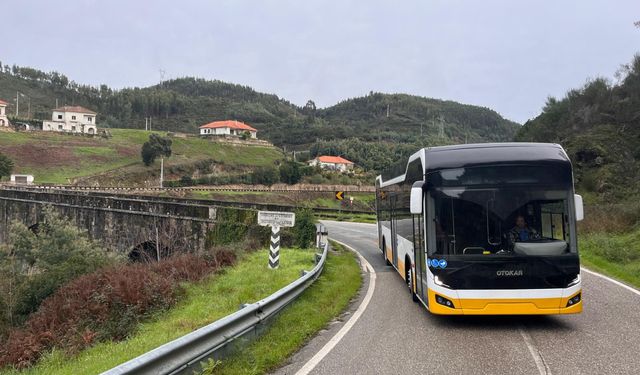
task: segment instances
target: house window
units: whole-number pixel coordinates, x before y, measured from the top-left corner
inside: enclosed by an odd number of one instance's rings
[[[74,114],[72,117],[72,120],[76,120],[76,116]]]
[[[58,130],[62,131],[63,129],[63,125],[58,125]]]
[[[71,129],[74,133],[76,130],[76,126],[75,125],[71,127]]]
[[[92,120],[92,117],[89,116],[88,118],[88,122],[90,122],[91,124]]]
[[[60,114],[57,116],[60,121],[63,117],[64,116]]]

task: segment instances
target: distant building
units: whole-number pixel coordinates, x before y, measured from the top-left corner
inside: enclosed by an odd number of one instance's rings
[[[354,163],[348,160],[338,156],[319,156],[307,162],[309,166],[319,166],[324,169],[331,170],[335,170],[343,172],[353,169]]]
[[[0,127],[8,127],[9,125],[9,121],[6,114],[6,107],[8,103],[2,100],[0,100]]]
[[[52,121],[43,121],[43,131],[55,131],[71,133],[79,133],[92,135],[97,133],[96,120],[97,113],[80,106],[64,106],[53,110]]]
[[[257,130],[254,128],[244,123],[232,120],[225,121],[216,121],[200,126],[200,136],[228,136],[239,137],[243,134],[248,132],[251,139],[257,139]]]
[[[33,175],[29,175],[11,174],[10,179],[11,183],[18,184],[31,184],[35,181]]]

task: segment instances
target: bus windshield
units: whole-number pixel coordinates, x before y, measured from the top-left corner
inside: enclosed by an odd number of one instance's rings
[[[428,208],[429,253],[439,255],[491,255],[550,256],[564,254],[577,251],[571,240],[574,230],[569,216],[571,191],[561,184],[541,184],[529,174],[524,184],[521,177],[515,184],[501,178],[500,184],[469,184],[469,186],[456,186],[451,177],[458,178],[464,173],[458,172],[448,172],[448,183],[437,186],[431,186],[427,192]],[[492,168],[492,172],[495,176],[497,168]]]

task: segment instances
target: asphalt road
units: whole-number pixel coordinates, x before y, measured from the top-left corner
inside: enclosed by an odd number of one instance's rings
[[[432,315],[422,306],[413,302],[401,277],[390,267],[384,264],[381,252],[377,249],[376,228],[370,224],[327,222],[330,237],[354,247],[369,262],[375,272],[375,287],[370,302],[348,332],[331,349],[311,370],[311,374],[540,374],[640,374],[640,295],[595,275],[582,271],[584,308],[583,314],[566,316],[446,317]],[[276,372],[282,374],[294,374],[334,337],[363,299],[363,295],[342,320],[314,339],[284,367]]]

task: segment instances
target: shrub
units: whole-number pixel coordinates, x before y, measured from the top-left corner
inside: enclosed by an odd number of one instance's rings
[[[291,184],[296,184],[301,180],[302,176],[302,171],[299,163],[292,161],[285,161],[279,166],[280,181],[284,183]]]
[[[180,282],[199,280],[219,268],[231,264],[235,261],[235,257],[231,252],[219,251],[213,254],[201,256],[186,254],[166,259],[157,263],[145,264],[131,264],[108,267],[90,274],[79,277],[59,289],[43,302],[39,310],[30,316],[23,328],[11,331],[5,343],[0,349],[0,367],[12,365],[18,368],[24,368],[34,363],[41,355],[55,347],[64,350],[68,353],[74,353],[96,342],[106,340],[120,340],[126,338],[141,320],[156,312],[167,308],[176,302],[180,293]]]
[[[316,220],[312,211],[308,209],[304,209],[296,211],[296,221],[293,229],[294,245],[300,248],[308,248],[314,245],[316,237]]]
[[[0,306],[2,318],[6,319],[8,325],[19,325],[27,316],[38,308],[41,302],[65,283],[81,275],[92,272],[107,265],[114,264],[117,260],[116,256],[89,239],[87,233],[75,227],[65,220],[50,207],[45,207],[43,214],[43,220],[38,224],[37,233],[17,221],[11,225],[9,243],[0,249],[0,299],[8,301]]]
[[[254,184],[271,185],[276,184],[279,180],[279,174],[278,170],[274,167],[270,166],[271,167],[261,167],[257,168],[251,175],[251,179],[250,183]]]

